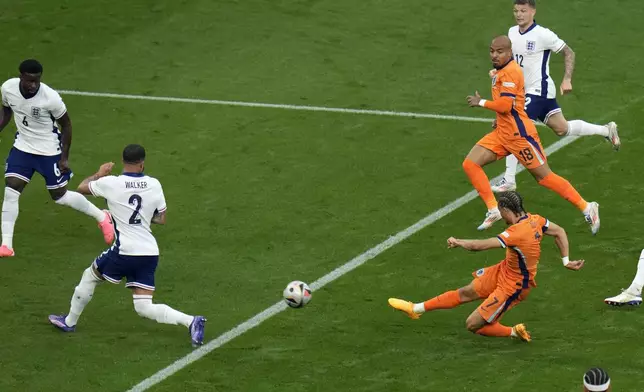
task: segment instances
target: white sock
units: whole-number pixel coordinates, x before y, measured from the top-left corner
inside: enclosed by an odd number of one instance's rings
[[[420,302],[422,303],[417,303],[413,305],[413,309],[414,313],[420,314],[425,313],[425,310],[424,303]]]
[[[9,249],[13,248],[12,240],[13,240],[14,229],[19,213],[19,202],[20,192],[8,187],[5,187],[4,201],[2,207],[1,225],[2,237],[2,245],[6,245]]]
[[[175,310],[164,304],[152,304],[152,295],[133,295],[133,300],[135,309],[138,314],[143,317],[154,320],[160,323],[176,325],[182,325],[189,327],[192,322],[194,317]]]
[[[68,206],[76,210],[84,213],[95,218],[98,222],[102,222],[105,218],[105,213],[93,204],[81,194],[76,192],[71,191],[67,191],[62,197],[55,201],[56,204]]]
[[[511,183],[516,183],[516,177],[517,169],[519,162],[515,156],[511,154],[506,157],[506,170],[504,176],[505,181]]]
[[[640,296],[642,292],[642,288],[644,287],[644,250],[642,250],[639,261],[638,262],[636,275],[631,285],[627,290],[630,294],[636,295]]]
[[[567,135],[572,136],[582,136],[599,135],[605,137],[609,137],[609,130],[606,126],[600,125],[591,124],[586,122],[582,120],[572,120],[568,122],[568,131]]]
[[[75,289],[71,301],[69,313],[65,320],[65,324],[70,327],[76,325],[79,318],[87,304],[89,303],[93,296],[94,291],[97,285],[103,281],[96,277],[92,271],[92,267],[88,267],[83,273],[81,280]]]

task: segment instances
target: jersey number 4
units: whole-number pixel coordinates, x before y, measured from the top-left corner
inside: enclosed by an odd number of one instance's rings
[[[135,207],[135,210],[131,216],[129,220],[129,224],[133,225],[137,225],[141,224],[141,219],[139,213],[140,210],[142,206],[142,199],[139,195],[135,194],[129,198],[129,204]]]

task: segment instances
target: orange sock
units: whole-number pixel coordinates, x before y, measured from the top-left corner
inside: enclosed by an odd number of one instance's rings
[[[512,333],[512,327],[504,326],[498,322],[494,322],[485,326],[477,331],[476,330],[476,334],[491,337],[510,337]]]
[[[477,191],[489,210],[496,208],[498,205],[490,185],[489,180],[482,167],[466,157],[463,163],[463,168],[473,186]]]
[[[552,172],[538,182],[539,184],[557,193],[562,197],[570,202],[583,212],[587,208],[588,204],[571,184],[565,179]]]
[[[461,304],[460,296],[457,290],[452,290],[444,293],[427,301],[424,302],[425,311],[428,311],[440,309],[450,309],[455,307]]]

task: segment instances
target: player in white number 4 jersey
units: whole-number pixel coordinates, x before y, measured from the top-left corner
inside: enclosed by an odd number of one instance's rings
[[[533,121],[539,120],[548,126],[559,136],[581,136],[598,135],[605,138],[611,142],[616,151],[620,148],[621,143],[615,122],[611,122],[606,125],[597,125],[588,123],[582,120],[566,120],[556,100],[556,87],[550,74],[549,63],[551,54],[564,52],[565,72],[560,88],[561,95],[572,91],[572,85],[571,80],[574,67],[575,54],[569,46],[552,31],[537,24],[534,19],[536,12],[536,0],[514,0],[514,15],[517,25],[510,28],[508,35],[512,42],[512,49],[516,61],[522,68],[525,80],[526,100],[526,112]],[[516,189],[516,174],[518,163],[517,158],[511,155],[506,158],[506,171],[503,179],[498,184],[491,186],[494,192],[512,191]]]
[[[127,281],[125,286],[132,289],[135,310],[140,316],[166,324],[183,325],[189,329],[192,342],[194,346],[202,344],[206,319],[201,316],[190,316],[162,304],[153,304],[152,300],[155,288],[154,276],[159,256],[158,245],[151,231],[151,224],[165,224],[166,204],[162,187],[158,180],[143,173],[144,168],[145,150],[141,145],[127,145],[123,152],[124,171],[120,176],[109,175],[114,165],[110,163],[103,164],[96,174],[84,180],[78,187],[79,192],[105,198],[114,221],[116,236],[113,246],[96,258],[92,265],[85,270],[80,281],[73,294],[68,315],[49,315],[49,321],[64,332],[74,332],[76,324],[83,310],[92,298],[96,286],[104,280],[117,285],[125,277]]]
[[[108,213],[99,209],[79,193],[67,190],[67,184],[72,175],[68,162],[72,136],[72,124],[65,105],[58,93],[40,81],[43,69],[39,62],[33,59],[24,61],[19,65],[20,77],[7,80],[1,87],[2,103],[2,110],[0,114],[0,131],[2,131],[14,116],[17,129],[14,145],[10,152],[6,162],[5,177],[5,188],[1,219],[2,241],[0,248],[0,257],[14,257],[13,242],[14,227],[19,213],[19,197],[36,171],[44,177],[47,189],[56,204],[68,206],[95,218],[98,223],[107,244],[112,243],[114,236],[114,230]],[[60,133],[57,127],[57,123],[62,127]]]

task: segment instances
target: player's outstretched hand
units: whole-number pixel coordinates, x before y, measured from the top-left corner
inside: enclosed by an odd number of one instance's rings
[[[572,92],[573,89],[572,84],[570,80],[564,79],[561,84],[560,87],[560,91],[561,95],[564,95],[568,93]]]
[[[101,165],[97,173],[100,177],[104,177],[110,174],[114,166],[114,163],[112,162],[108,162]]]
[[[467,96],[467,101],[470,107],[475,107],[479,106],[479,102],[481,101],[481,97],[478,92],[479,91],[476,91],[474,96]]]
[[[453,237],[449,237],[447,241],[448,248],[456,248],[460,246],[460,244],[459,240]]]
[[[565,267],[571,270],[572,270],[576,271],[581,269],[584,265],[585,261],[583,260],[578,260],[576,261],[569,261],[569,262]]]

